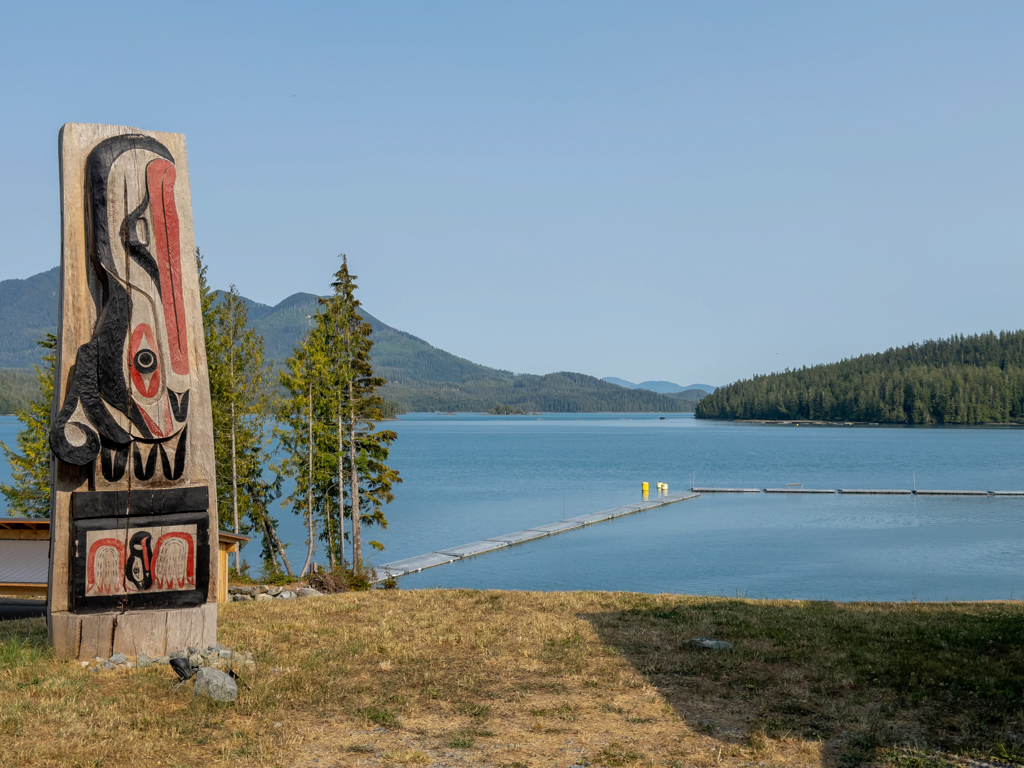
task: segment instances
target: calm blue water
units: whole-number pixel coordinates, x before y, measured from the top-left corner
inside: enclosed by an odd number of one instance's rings
[[[991,428],[783,427],[703,422],[686,415],[587,414],[534,417],[442,416],[412,413],[388,425],[400,433],[391,455],[404,480],[387,512],[389,530],[367,532],[387,547],[372,559],[382,563],[636,501],[641,481],[668,482],[672,493],[686,489],[694,476],[697,485],[773,487],[799,482],[806,487],[911,488],[1009,490],[1024,489],[1024,430]],[[1024,597],[1024,498],[960,498],[743,495],[711,495],[521,545],[401,578],[402,588],[437,586],[545,590],[596,589],[846,600],[891,600],[1000,599]],[[304,560],[305,534],[300,520],[287,511],[277,513],[292,562]],[[13,419],[0,419],[0,439],[12,441],[18,429]],[[254,543],[247,553],[251,562],[260,559]]]

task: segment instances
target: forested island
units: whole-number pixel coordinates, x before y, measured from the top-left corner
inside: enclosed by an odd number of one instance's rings
[[[932,340],[827,364],[759,376],[721,387],[696,404],[696,417],[705,419],[850,421],[854,422],[928,424],[1024,423],[1024,329]]]

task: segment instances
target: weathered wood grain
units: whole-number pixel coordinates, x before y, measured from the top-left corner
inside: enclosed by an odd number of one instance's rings
[[[142,652],[153,658],[162,656],[170,650],[179,650],[176,648],[166,649],[168,622],[176,621],[178,612],[157,610],[126,613],[117,617],[117,625],[114,632],[113,652],[137,657]]]
[[[216,642],[216,602],[172,612],[173,616],[168,617],[166,640],[167,651],[184,649],[189,645],[200,648],[208,646]]]
[[[86,614],[78,617],[79,630],[78,628],[79,644],[77,651],[77,658],[84,660],[91,660],[97,658],[107,659],[113,653],[114,629],[114,622],[117,617],[114,613],[104,613],[102,614]]]
[[[221,578],[221,575],[227,575],[229,566],[229,553],[223,549],[218,552],[218,567],[217,571],[218,575],[216,592],[218,602],[226,603],[228,599],[228,586],[226,578]]]

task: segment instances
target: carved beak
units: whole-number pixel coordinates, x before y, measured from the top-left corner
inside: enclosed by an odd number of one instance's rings
[[[162,301],[172,369],[176,374],[185,375],[189,374],[188,342],[184,301],[182,285],[179,225],[174,189],[176,177],[176,170],[173,164],[162,158],[149,163],[146,174],[153,221],[153,256],[157,262],[159,270]]]

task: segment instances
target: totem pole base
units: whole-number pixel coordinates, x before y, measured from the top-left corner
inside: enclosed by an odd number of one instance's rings
[[[204,648],[216,643],[217,603],[208,603],[187,609],[139,611],[128,613],[111,612],[90,614],[50,613],[50,633],[56,653],[63,658],[91,661],[97,658],[106,659],[116,652],[135,657],[143,653],[154,658],[189,647]]]

